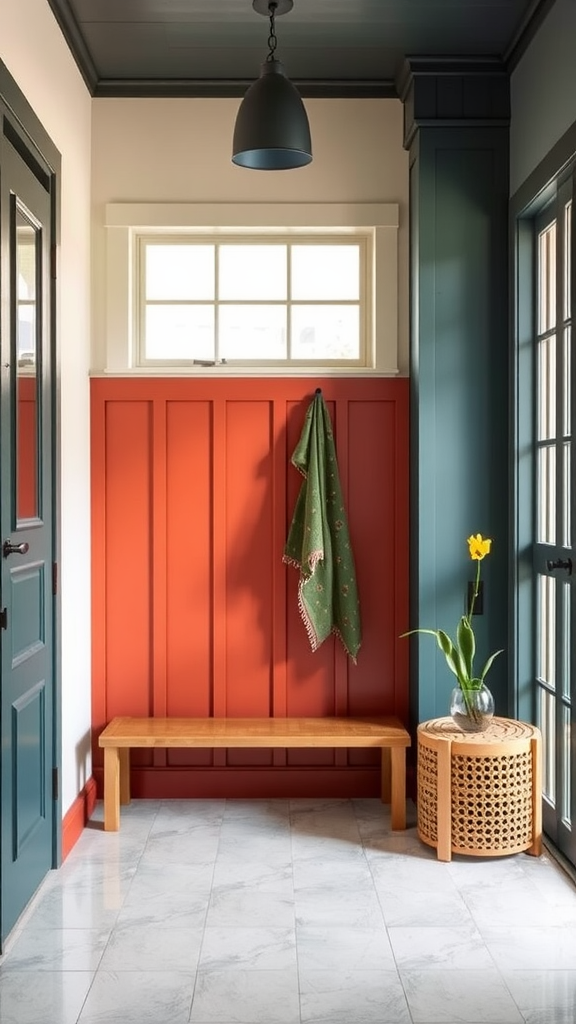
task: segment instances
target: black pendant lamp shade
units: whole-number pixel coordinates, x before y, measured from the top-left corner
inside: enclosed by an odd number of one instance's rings
[[[275,59],[276,39],[274,29],[274,15],[285,13],[293,8],[292,0],[253,0],[253,9],[270,15],[270,53],[262,65],[259,79],[251,85],[245,95],[238,112],[234,129],[232,161],[239,166],[261,170],[276,170],[296,168],[310,163],[312,159],[310,130],[307,114],[298,91],[286,76],[282,62]]]

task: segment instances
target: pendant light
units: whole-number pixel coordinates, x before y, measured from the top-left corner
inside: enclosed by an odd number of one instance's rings
[[[307,114],[298,91],[286,76],[283,65],[275,56],[277,41],[275,31],[275,17],[289,12],[293,6],[293,0],[253,0],[252,6],[257,13],[270,17],[269,52],[262,66],[259,79],[250,86],[239,108],[234,129],[232,162],[243,167],[260,170],[278,170],[296,168],[310,163],[312,159],[310,130]]]

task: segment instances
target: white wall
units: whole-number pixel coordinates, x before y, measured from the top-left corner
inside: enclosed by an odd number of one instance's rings
[[[58,274],[60,345],[62,373],[61,385],[62,551],[60,578],[62,597],[62,739],[63,750],[62,805],[64,814],[77,796],[91,770],[89,734],[91,716],[90,607],[89,411],[90,219],[91,100],[46,0],[0,0],[0,56],[62,156],[61,243]]]
[[[510,189],[512,196],[576,119],[576,3],[572,0],[557,0],[511,78]]]
[[[399,364],[401,373],[408,373],[408,155],[402,147],[403,110],[400,100],[305,100],[310,123],[314,158],[309,166],[291,171],[260,172],[237,167],[231,163],[232,134],[240,99],[96,99],[93,103],[93,147],[92,186],[94,241],[94,344],[92,366],[96,371],[105,366],[104,343],[104,206],[109,202],[268,203],[398,203],[400,207],[399,257]]]

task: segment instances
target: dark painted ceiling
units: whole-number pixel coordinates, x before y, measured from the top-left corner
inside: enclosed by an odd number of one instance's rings
[[[396,95],[395,83],[407,56],[454,60],[500,59],[508,68],[514,65],[555,0],[294,0],[293,10],[276,19],[277,57],[284,63],[287,74],[305,96]],[[257,75],[268,50],[269,20],[254,11],[251,0],[48,0],[93,96],[213,95],[232,96],[241,95]]]

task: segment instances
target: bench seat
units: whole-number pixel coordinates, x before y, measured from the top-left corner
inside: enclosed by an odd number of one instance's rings
[[[406,829],[406,748],[410,746],[410,734],[396,717],[355,718],[341,717],[301,718],[177,718],[115,717],[99,735],[99,746],[104,749],[104,827],[106,831],[118,831],[120,821],[120,804],[130,803],[130,748],[256,748],[375,747],[382,749],[382,801],[391,803],[391,824],[393,829]]]

